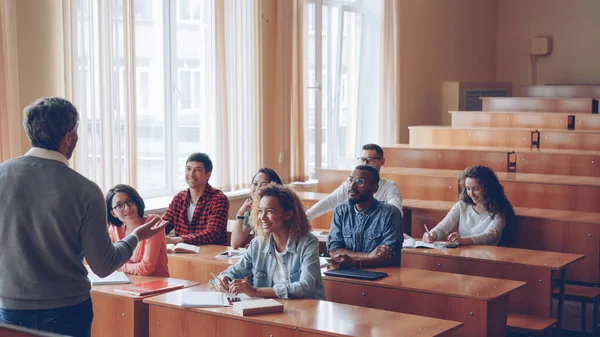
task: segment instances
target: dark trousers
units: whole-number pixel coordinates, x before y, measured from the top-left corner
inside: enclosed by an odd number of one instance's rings
[[[91,298],[73,306],[49,309],[35,310],[0,309],[0,323],[6,323],[49,332],[71,336],[80,337],[90,337],[93,314],[92,303]]]

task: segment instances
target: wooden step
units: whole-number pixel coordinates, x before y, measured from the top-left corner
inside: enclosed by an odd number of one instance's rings
[[[550,328],[557,323],[557,319],[546,317],[528,315],[512,313],[508,313],[507,318],[507,327],[510,329],[514,329],[522,331],[539,332],[543,332]]]
[[[585,300],[592,301],[596,298],[600,296],[600,288],[587,286],[573,285],[569,284],[565,286],[565,298],[571,300]],[[555,288],[553,292],[558,295],[559,289]]]

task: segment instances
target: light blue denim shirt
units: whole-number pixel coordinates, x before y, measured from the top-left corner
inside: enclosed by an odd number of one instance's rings
[[[362,212],[358,211],[355,206],[351,204],[347,201],[338,205],[335,209],[331,228],[327,243],[327,251],[334,251],[340,249],[347,249],[356,252],[363,252],[368,253],[374,251],[378,245],[387,245],[391,247],[395,266],[400,264],[403,239],[403,221],[401,212],[398,208],[389,204],[374,199],[373,204],[367,209]]]
[[[242,279],[248,276],[253,275],[253,286],[258,288],[267,287],[273,287],[278,298],[288,299],[293,298],[309,298],[325,300],[325,292],[321,274],[319,258],[319,243],[316,237],[310,233],[299,241],[289,238],[286,247],[286,252],[282,255],[286,268],[286,283],[273,285],[273,277],[277,264],[274,241],[271,234],[266,240],[258,236],[251,241],[250,246],[243,256],[236,263],[220,274],[231,279]]]

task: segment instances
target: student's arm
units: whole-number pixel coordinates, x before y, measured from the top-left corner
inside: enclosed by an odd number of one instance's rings
[[[309,240],[306,246],[302,251],[300,274],[300,278],[297,282],[274,285],[273,289],[278,298],[282,298],[286,299],[293,298],[301,298],[314,297],[317,284],[321,278],[321,272],[319,258],[319,243],[317,238],[311,235],[308,239]]]
[[[430,227],[430,234],[432,234],[434,240],[440,240],[447,236],[455,225],[460,221],[461,209],[461,201],[458,201],[447,214],[445,218],[436,226],[432,230]]]
[[[229,206],[229,199],[222,193],[218,193],[214,195],[215,200],[211,204],[209,213],[210,215],[203,230],[198,231],[198,232],[181,236],[185,243],[196,245],[207,244],[214,244],[219,243],[222,233],[226,231]]]
[[[237,215],[231,234],[231,240],[230,245],[235,249],[236,249],[242,246],[248,237],[252,229],[250,225],[244,222],[249,221],[246,215],[251,208],[252,204],[252,199],[248,198],[240,208],[237,213]],[[241,216],[245,219],[240,219]]]
[[[496,215],[489,225],[487,227],[484,232],[468,236],[469,237],[461,238],[460,245],[470,244],[466,242],[463,243],[463,239],[471,239],[472,244],[483,245],[489,245],[496,244],[500,239],[505,226],[505,220],[503,216],[497,213]]]
[[[327,240],[327,251],[330,252],[344,249],[346,248],[345,243],[342,232],[342,224],[344,216],[343,212],[342,207],[336,207],[334,213],[330,230]]]
[[[159,255],[166,245],[164,233],[161,232],[146,240],[139,243],[139,245],[143,245],[144,253],[141,261],[136,263],[127,262],[118,270],[131,274],[146,276],[152,276],[154,273],[158,264],[159,259]]]
[[[176,205],[178,201],[178,195],[176,195],[172,200],[164,214],[163,213],[162,219],[169,222],[165,230],[166,235],[174,229],[174,222],[173,222],[175,211]]]
[[[333,209],[343,201],[347,200],[348,196],[348,186],[344,181],[339,187],[326,197],[322,199],[306,211],[307,216],[310,221],[324,214]]]
[[[389,190],[384,201],[389,204],[396,206],[400,211],[403,215],[402,206],[402,195],[400,191],[399,187],[396,182],[390,181],[389,180],[390,187],[389,185]]]
[[[86,214],[81,227],[81,232],[82,248],[85,258],[93,272],[100,277],[105,277],[109,275],[126,262],[131,256],[138,242],[137,236],[129,235],[123,239],[113,244],[109,236],[107,228],[107,218],[106,205],[100,188],[94,184],[95,191],[90,191],[88,198]]]

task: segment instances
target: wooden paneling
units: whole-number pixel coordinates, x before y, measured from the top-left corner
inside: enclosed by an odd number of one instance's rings
[[[475,146],[492,147],[515,148],[527,148],[531,147],[531,134],[535,129],[518,129],[496,128],[456,128],[429,126],[411,126],[409,129],[410,144],[423,146],[427,145],[444,146]]]
[[[552,112],[562,112],[577,113],[575,112],[588,113],[598,113],[598,101],[594,99],[582,98],[547,98],[525,97],[482,97],[482,111],[529,111]]]
[[[569,150],[559,151],[550,151],[546,152],[542,149],[541,151],[517,151],[517,164],[516,168],[518,173],[550,174],[561,175],[600,177],[600,152],[590,151]]]
[[[452,111],[452,127],[464,128],[473,127],[488,127],[511,128],[537,128],[568,129],[568,114],[551,113],[523,112],[495,112],[473,111]]]
[[[533,97],[547,97],[570,98],[600,98],[600,85],[534,85],[532,86],[526,86],[522,88],[524,96]]]
[[[541,132],[540,148],[562,149],[577,150],[585,150],[600,151],[600,131],[587,130],[585,131],[577,131],[569,130],[569,131],[542,129]]]
[[[420,168],[443,169],[461,170],[473,165],[484,165],[489,167],[496,171],[507,171],[508,153],[512,150],[489,147],[483,148],[460,147],[462,148],[453,147],[433,146],[429,147],[425,146],[415,146],[407,144],[398,144],[383,148],[387,167],[403,167]]]

